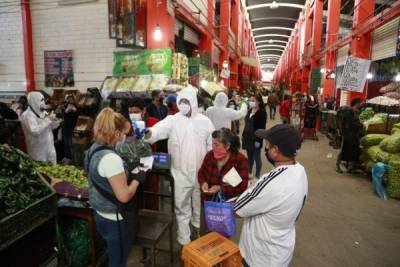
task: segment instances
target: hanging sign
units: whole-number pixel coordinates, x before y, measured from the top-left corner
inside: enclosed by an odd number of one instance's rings
[[[230,71],[226,69],[222,69],[221,72],[220,78],[221,77],[226,79],[230,78]]]
[[[138,53],[128,52],[114,52],[114,56],[113,60],[114,62],[113,75],[118,76],[143,75],[160,74],[164,74],[170,76],[172,68],[172,50],[168,48],[164,49],[156,49],[146,50],[142,52]]]
[[[74,86],[74,79],[72,59],[72,50],[61,50],[59,51],[44,51],[44,56],[45,78],[45,87],[70,87]]]
[[[367,74],[369,70],[371,61],[367,59],[358,58],[352,57],[348,57],[339,83],[339,88],[357,92],[362,92],[364,88],[365,83]]]

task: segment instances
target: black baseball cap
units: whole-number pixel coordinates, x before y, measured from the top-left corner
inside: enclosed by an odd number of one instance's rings
[[[296,156],[297,152],[301,146],[301,140],[300,136],[299,131],[292,126],[288,124],[280,124],[273,127],[268,130],[260,129],[255,132],[255,135],[259,138],[265,139],[272,144],[277,146],[282,153],[287,157],[292,157]]]

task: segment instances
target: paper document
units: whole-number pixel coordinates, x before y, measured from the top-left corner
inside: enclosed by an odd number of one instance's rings
[[[145,168],[147,170],[152,169],[153,164],[154,160],[153,156],[148,156],[150,157],[144,157],[140,158],[140,163],[143,164],[143,168]]]
[[[226,173],[222,180],[223,182],[228,184],[234,187],[238,186],[242,181],[242,179],[234,167],[232,167],[228,173]]]

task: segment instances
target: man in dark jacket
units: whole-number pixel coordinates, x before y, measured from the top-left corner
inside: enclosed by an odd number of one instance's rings
[[[12,133],[11,129],[8,127],[5,121],[6,119],[11,120],[17,120],[18,116],[16,112],[11,109],[4,103],[0,103],[0,144],[10,144],[10,137]]]
[[[62,132],[64,148],[65,158],[71,159],[72,160],[73,159],[74,151],[72,141],[73,134],[78,118],[79,115],[77,105],[76,106],[74,95],[66,95],[66,99],[63,110],[63,116],[64,118]]]
[[[360,137],[362,129],[362,125],[359,119],[358,115],[362,102],[361,98],[356,98],[351,101],[351,107],[342,107],[338,112],[338,122],[340,128],[340,132],[342,139],[340,151],[338,155],[336,166],[336,171],[340,173],[343,172],[340,166],[342,160],[348,162],[348,172],[353,172],[355,163],[359,160],[360,152]]]
[[[151,102],[147,108],[147,112],[150,117],[153,117],[159,120],[160,121],[164,119],[168,114],[168,109],[163,103],[163,97],[161,96],[161,92],[157,90],[156,90],[152,92],[152,97],[153,101]]]

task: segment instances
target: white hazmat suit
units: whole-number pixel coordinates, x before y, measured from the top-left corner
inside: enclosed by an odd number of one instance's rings
[[[168,149],[172,159],[171,171],[174,178],[175,186],[175,210],[177,221],[177,236],[178,242],[182,245],[190,243],[190,222],[195,228],[200,228],[200,191],[197,176],[198,171],[207,152],[212,149],[212,137],[211,135],[214,130],[212,123],[206,116],[198,113],[198,106],[195,88],[187,87],[178,94],[177,101],[178,105],[183,98],[190,102],[192,113],[190,117],[185,116],[180,112],[172,116],[167,117],[150,128],[151,134],[151,138],[147,140],[152,143],[164,139],[168,139]]]
[[[53,129],[56,129],[60,125],[60,121],[56,121],[49,118],[44,111],[45,104],[43,95],[38,92],[31,92],[27,97],[29,106],[27,110],[22,114],[20,119],[26,142],[28,153],[34,160],[50,162],[54,164],[56,163],[56,153],[54,145]]]
[[[226,128],[231,129],[231,125],[232,121],[238,120],[246,116],[247,112],[247,105],[242,105],[241,109],[237,111],[227,107],[228,101],[228,96],[223,92],[221,92],[216,95],[214,102],[214,106],[207,109],[206,114],[212,122],[216,130],[220,130],[222,128]]]

